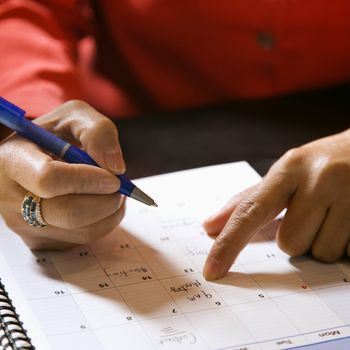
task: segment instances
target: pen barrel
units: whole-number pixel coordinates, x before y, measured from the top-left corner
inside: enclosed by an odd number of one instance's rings
[[[15,131],[20,135],[28,139],[46,150],[55,154],[59,156],[62,150],[65,146],[66,142],[62,140],[53,134],[37,125],[29,120],[25,118],[25,111],[8,101],[1,97],[0,98],[0,122],[9,128]]]
[[[69,145],[64,147],[66,148],[62,150],[61,154],[61,158],[67,162],[69,163],[80,164],[85,164],[89,165],[98,166],[98,165],[87,153],[75,146],[70,144],[66,144]]]
[[[34,123],[24,118],[23,118],[15,130],[18,134],[28,139],[39,146],[48,151],[60,157],[60,155],[67,143],[53,134],[47,130],[40,127]]]
[[[130,197],[133,191],[136,186],[127,178],[123,175],[117,175],[117,176],[121,182],[121,186],[118,192],[129,197]]]
[[[18,131],[17,130],[20,126],[25,114],[25,111],[1,97],[0,98],[0,122],[12,130]]]

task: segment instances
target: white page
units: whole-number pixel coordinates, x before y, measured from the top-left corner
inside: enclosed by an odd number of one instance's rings
[[[14,233],[3,227],[0,237],[0,250],[32,311],[53,349],[248,349],[282,349],[350,337],[350,269],[348,261],[326,266],[304,257],[290,260],[273,242],[273,226],[257,235],[241,254],[227,276],[216,282],[206,282],[201,274],[204,261],[213,241],[206,235],[201,226],[202,221],[224,205],[232,195],[258,182],[261,178],[246,162],[239,162],[150,177],[134,182],[157,201],[159,208],[147,207],[133,200],[128,200],[126,217],[121,226],[105,238],[88,246],[82,246],[66,252],[43,252],[33,255]],[[332,350],[337,348],[338,342],[332,344]]]

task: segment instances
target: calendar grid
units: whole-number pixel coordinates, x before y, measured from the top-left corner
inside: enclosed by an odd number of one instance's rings
[[[223,167],[219,166],[210,171],[197,169],[193,172],[170,174],[164,177],[144,180],[141,184],[151,194],[153,187],[158,190],[160,207],[156,210],[129,203],[128,212],[123,224],[102,240],[64,252],[30,252],[12,232],[2,226],[0,238],[0,251],[5,257],[25,297],[54,349],[62,348],[92,350],[114,349],[116,343],[130,349],[166,349],[172,350],[191,349],[227,350],[244,348],[250,350],[290,349],[350,337],[350,298],[350,263],[345,261],[330,265],[322,265],[307,257],[289,259],[277,246],[273,239],[274,227],[258,234],[242,252],[226,276],[217,282],[204,281],[201,270],[213,241],[202,231],[201,222],[213,210],[200,196],[202,189],[197,179],[209,183],[211,176],[226,176],[212,191],[208,189],[206,196],[213,199],[213,204],[220,208],[227,198],[226,179],[237,178],[237,191],[260,180],[249,167],[241,163]],[[184,194],[175,189],[170,196],[166,194],[172,183],[191,183],[190,188],[183,189],[186,193],[192,191],[189,200],[184,200]]]

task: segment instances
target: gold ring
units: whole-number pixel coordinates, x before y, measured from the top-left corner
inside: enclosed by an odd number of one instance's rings
[[[34,227],[38,227],[42,228],[47,227],[47,224],[44,220],[41,211],[41,202],[42,198],[30,192],[28,192],[25,196],[22,203],[22,209],[21,207],[22,216],[26,222],[30,225]]]

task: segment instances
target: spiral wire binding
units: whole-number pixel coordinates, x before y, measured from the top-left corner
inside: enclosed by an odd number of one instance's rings
[[[19,317],[5,288],[0,279],[0,350],[34,350],[35,348],[31,343],[31,339],[28,337],[27,332],[23,327],[23,323],[20,321]]]

